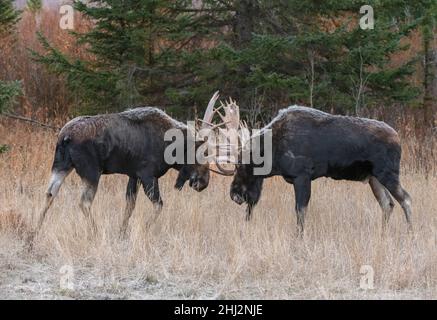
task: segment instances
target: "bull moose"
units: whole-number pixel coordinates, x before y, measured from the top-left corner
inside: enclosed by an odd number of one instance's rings
[[[312,108],[293,106],[280,111],[278,115],[265,127],[260,131],[271,130],[272,138],[272,169],[269,175],[254,175],[255,164],[249,163],[236,165],[234,178],[231,185],[230,194],[232,200],[239,204],[247,203],[246,220],[250,219],[253,208],[257,203],[260,197],[264,178],[280,175],[289,183],[294,186],[295,196],[295,209],[297,216],[298,233],[303,234],[305,216],[311,193],[311,181],[321,177],[329,177],[337,180],[368,181],[375,197],[383,211],[383,229],[385,229],[394,206],[392,196],[399,202],[404,212],[409,230],[412,230],[411,213],[411,198],[401,185],[399,177],[401,154],[401,147],[399,137],[395,130],[385,123],[370,119],[346,116],[332,115]]]
[[[46,214],[58,192],[64,180],[74,168],[81,179],[83,184],[83,190],[80,202],[80,207],[88,222],[94,235],[97,228],[90,210],[102,174],[123,174],[129,176],[126,193],[126,206],[121,231],[123,235],[135,206],[139,185],[142,184],[145,193],[159,211],[163,204],[160,194],[158,181],[171,167],[179,171],[175,186],[179,191],[187,180],[192,188],[200,192],[208,186],[210,176],[209,172],[210,168],[208,163],[180,164],[167,164],[164,158],[164,152],[168,144],[164,138],[165,132],[171,129],[180,129],[188,140],[188,130],[186,125],[172,118],[160,109],[152,107],[141,107],[119,113],[80,117],[73,119],[62,128],[58,136],[52,169],[52,175],[46,195],[46,202],[33,237],[43,224]],[[202,121],[204,127],[211,126],[211,122],[214,112],[213,108],[218,96],[218,91],[211,98]],[[192,142],[197,146],[199,142]]]

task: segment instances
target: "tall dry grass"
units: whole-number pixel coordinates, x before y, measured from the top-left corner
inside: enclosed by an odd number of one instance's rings
[[[231,179],[213,175],[209,188],[200,194],[186,187],[181,193],[173,189],[175,174],[171,172],[160,181],[165,207],[156,222],[147,228],[144,222],[153,215],[151,203],[141,194],[130,224],[130,232],[127,240],[119,240],[118,235],[124,204],[124,192],[127,179],[123,176],[104,176],[92,209],[100,230],[97,239],[88,239],[85,219],[79,210],[80,184],[74,173],[67,179],[51,210],[33,251],[27,251],[24,239],[27,230],[34,225],[43,204],[55,141],[55,133],[33,128],[23,124],[0,122],[0,138],[12,148],[0,158],[0,298],[327,298],[437,298],[437,273],[436,236],[437,225],[436,162],[427,175],[417,170],[410,171],[408,161],[414,161],[406,150],[402,182],[413,198],[414,239],[407,235],[403,213],[397,204],[386,237],[380,237],[381,212],[367,184],[320,179],[315,182],[308,214],[306,234],[303,240],[296,239],[293,188],[277,177],[266,182],[263,195],[250,223],[244,222],[244,209],[231,201],[228,195]],[[374,270],[374,290],[360,289],[360,267],[370,265]],[[70,270],[74,288],[65,288],[65,270]]]

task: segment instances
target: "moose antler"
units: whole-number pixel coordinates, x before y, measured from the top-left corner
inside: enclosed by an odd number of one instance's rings
[[[239,107],[235,101],[229,98],[230,101],[220,102],[220,106],[216,110],[214,106],[219,97],[218,91],[216,91],[210,100],[206,109],[203,120],[197,119],[202,123],[200,128],[214,130],[222,141],[218,144],[213,143],[212,147],[217,149],[218,155],[211,155],[219,171],[209,169],[220,174],[229,176],[235,174],[235,168],[231,169],[228,169],[223,166],[224,163],[229,164],[235,164],[241,149],[239,146],[239,138],[244,148],[251,135],[248,135],[247,124],[240,121]],[[218,114],[222,122],[218,124],[213,123],[214,114]],[[225,150],[225,155],[223,155],[223,150]]]
[[[203,120],[201,120],[202,124],[202,128],[211,128],[215,125],[212,124],[212,120],[214,116],[215,111],[214,110],[214,106],[219,97],[219,91],[216,91],[212,97],[211,98],[205,111],[205,112]]]
[[[219,114],[224,124],[225,123],[228,130],[238,130],[240,124],[240,120],[239,107],[230,97],[229,102],[226,101],[226,105],[221,102],[221,107],[219,108],[223,108],[225,112],[225,115]]]
[[[226,152],[226,156],[219,155],[216,159],[216,166],[223,174],[228,175],[232,175],[235,173],[235,169],[227,169],[221,165],[224,163],[235,163],[238,158],[239,147],[238,149],[238,139],[239,137],[238,130],[240,126],[240,118],[239,107],[233,99],[229,98],[229,101],[225,101],[225,105],[222,101],[220,108],[216,110],[226,127],[226,130],[219,128],[220,135],[225,141],[224,145],[220,144]],[[224,109],[224,115],[217,110]]]

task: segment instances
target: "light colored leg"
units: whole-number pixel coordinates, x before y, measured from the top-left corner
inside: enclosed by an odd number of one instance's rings
[[[404,212],[406,220],[408,227],[408,231],[411,232],[413,231],[412,220],[412,213],[411,206],[412,202],[411,198],[407,192],[403,189],[399,182],[395,183],[397,184],[389,184],[386,186],[394,198],[398,201],[402,208]]]
[[[62,172],[53,170],[49,184],[46,194],[46,198],[44,207],[41,213],[35,230],[32,234],[30,238],[32,242],[42,227],[47,213],[59,191],[62,184],[71,171],[72,170]]]
[[[408,231],[411,232],[413,231],[412,220],[412,214],[411,205],[412,203],[411,198],[407,192],[399,186],[400,190],[401,188],[401,193],[403,194],[403,198],[400,202],[402,208],[404,212],[405,216],[408,226]]]
[[[297,220],[297,234],[299,237],[303,237],[304,231],[305,217],[307,209],[306,205],[305,207],[296,208]]]
[[[163,205],[162,202],[157,202],[153,203],[153,214],[147,219],[145,224],[146,228],[150,228],[153,224],[155,224],[162,210]]]
[[[369,182],[371,189],[381,208],[383,212],[382,221],[382,232],[384,233],[386,229],[391,215],[394,207],[394,203],[387,189],[374,177],[370,177]]]

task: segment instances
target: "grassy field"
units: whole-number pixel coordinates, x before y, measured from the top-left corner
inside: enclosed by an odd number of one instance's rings
[[[123,176],[107,176],[102,179],[92,212],[100,229],[96,240],[87,236],[86,222],[77,204],[80,196],[79,179],[75,174],[70,175],[64,184],[32,251],[28,251],[24,238],[36,221],[44,202],[44,194],[48,182],[56,137],[55,133],[15,123],[0,122],[0,142],[10,145],[10,151],[0,156],[0,298],[111,299],[127,298],[134,299],[198,298],[250,299],[269,298],[292,299],[372,299],[437,298],[437,175],[435,162],[429,171],[408,169],[408,164],[415,160],[406,147],[402,182],[413,198],[414,237],[409,236],[402,211],[397,203],[386,236],[381,236],[381,212],[368,184],[321,179],[314,182],[304,239],[296,238],[293,188],[278,177],[266,181],[263,195],[250,223],[244,222],[244,209],[229,199],[230,178],[212,175],[209,188],[199,194],[186,186],[180,193],[173,189],[175,172],[168,173],[161,181],[164,208],[156,222],[145,228],[146,220],[152,217],[152,204],[141,194],[131,221],[128,238],[122,241],[118,236],[124,205],[124,195],[127,178]],[[370,266],[374,272],[373,290],[359,286],[366,274],[359,273]]]

